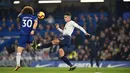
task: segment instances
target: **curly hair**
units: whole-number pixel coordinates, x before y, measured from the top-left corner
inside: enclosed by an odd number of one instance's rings
[[[34,9],[30,6],[26,6],[21,10],[21,14],[29,14],[34,15]]]

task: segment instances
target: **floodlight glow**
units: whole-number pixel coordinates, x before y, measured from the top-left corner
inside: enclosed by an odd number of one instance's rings
[[[15,1],[12,3],[17,4],[21,3],[19,2],[21,1]]]
[[[104,0],[80,0],[80,2],[104,2]]]
[[[125,2],[130,2],[130,0],[122,0]]]
[[[40,1],[42,0],[38,1],[38,3],[61,3],[61,0],[57,0],[49,1]]]

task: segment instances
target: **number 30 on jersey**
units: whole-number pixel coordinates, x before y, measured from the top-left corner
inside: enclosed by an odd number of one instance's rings
[[[27,20],[23,19],[23,23],[22,27],[28,27],[28,28],[32,27],[32,20],[30,19]]]

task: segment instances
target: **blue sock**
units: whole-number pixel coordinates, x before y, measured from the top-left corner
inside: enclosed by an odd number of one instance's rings
[[[64,56],[60,58],[65,62],[65,63],[71,67],[72,66],[74,66],[70,63],[69,59],[68,59]]]

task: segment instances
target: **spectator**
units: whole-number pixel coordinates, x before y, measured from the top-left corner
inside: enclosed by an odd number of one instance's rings
[[[75,40],[76,36],[72,35],[72,37],[71,41],[74,46],[75,44]]]
[[[74,20],[77,24],[78,22],[78,17],[74,17]]]
[[[97,15],[95,14],[94,13],[94,17],[96,21],[96,23],[97,23],[99,19]]]
[[[11,32],[12,30],[11,26],[10,28],[9,26],[8,31]]]
[[[2,21],[2,27],[5,32],[7,26],[6,25],[6,20],[3,16]]]
[[[55,21],[52,15],[50,15],[44,20],[49,24],[54,24]]]
[[[91,67],[93,67],[93,60],[95,59],[97,67],[99,67],[99,63],[98,54],[99,48],[99,44],[98,39],[96,42],[96,38],[93,34],[92,37],[89,43],[90,53],[90,59]]]
[[[80,46],[78,57],[79,62],[80,61],[84,59],[85,51],[82,46],[81,48]]]
[[[122,17],[119,17],[117,21],[118,21],[117,25],[118,24],[122,25],[123,21]]]
[[[123,53],[122,51],[121,56],[122,60],[126,60],[130,52],[128,48],[128,46],[127,48],[124,44],[123,49]]]
[[[101,50],[101,55],[100,59],[103,60],[107,60],[107,57],[109,53],[108,50],[103,50],[102,52]]]
[[[53,31],[52,33],[51,31],[50,36],[53,40],[54,39],[54,35],[55,36]]]
[[[116,24],[116,18],[114,17],[112,17],[112,24]]]
[[[3,21],[2,19],[0,22],[0,33],[2,31],[2,27]]]
[[[92,18],[89,14],[87,17],[90,25],[91,23],[92,25]]]
[[[2,27],[0,25],[0,33],[2,31]]]
[[[51,30],[51,26],[50,25],[46,25],[46,31],[50,31]]]
[[[89,59],[88,55],[86,54],[85,53],[83,60],[86,61]]]
[[[128,24],[127,24],[124,26],[125,30],[125,34],[128,36],[130,29],[130,25]]]
[[[100,44],[101,48],[101,49],[105,48],[103,46],[105,45],[103,45],[105,42],[105,35],[103,31],[100,33],[100,40],[99,41],[101,45]]]
[[[79,45],[82,45],[84,40],[83,41],[83,36],[81,35],[79,30],[76,31],[75,44],[77,48]]]
[[[101,16],[98,22],[97,23],[97,32],[98,34],[101,30],[102,31],[107,27],[108,23],[108,20],[102,13]]]
[[[79,24],[80,26],[84,26],[84,23],[86,23],[86,19],[84,15],[81,15],[79,20]]]
[[[2,24],[7,22],[6,21],[6,20],[3,16],[2,20]]]
[[[88,46],[89,42],[86,38],[84,42],[84,47],[87,48],[88,48]]]
[[[8,22],[7,20],[8,31],[11,32],[14,28],[14,23],[12,18],[10,16],[10,20]]]

